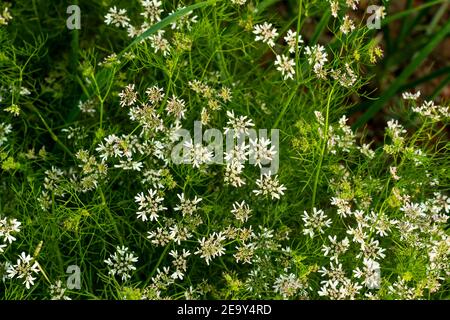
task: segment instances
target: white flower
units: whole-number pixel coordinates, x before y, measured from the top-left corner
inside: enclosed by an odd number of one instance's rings
[[[0,123],[0,146],[2,146],[8,139],[7,140],[7,135],[12,132],[12,127],[10,124],[4,123]]]
[[[346,2],[347,6],[353,9],[353,10],[357,10],[358,6],[360,0],[346,0]]]
[[[157,0],[141,0],[141,4],[144,8],[144,12],[140,13],[144,18],[149,20],[152,24],[161,20],[161,14],[164,10],[160,7],[162,6],[162,2]]]
[[[127,85],[124,90],[120,93],[119,92],[120,101],[120,105],[121,107],[128,106],[132,106],[137,100],[137,94],[135,91],[135,85],[133,84],[129,84],[131,85]]]
[[[59,280],[52,284],[50,286],[50,290],[51,300],[71,300],[70,298],[65,295],[66,288],[65,287],[64,288],[61,280]]]
[[[187,30],[191,30],[191,25],[197,23],[197,19],[198,17],[196,15],[191,17],[191,16],[193,12],[191,11],[179,17],[171,24],[171,28],[173,29],[182,30],[185,26]],[[185,8],[184,6],[177,6],[177,11],[181,10]],[[174,11],[173,11],[169,14],[173,14],[176,12]]]
[[[397,174],[397,167],[392,167],[392,165],[389,169],[391,175],[394,180],[399,180],[400,178]]]
[[[284,39],[287,44],[289,48],[289,53],[295,53],[296,49],[297,39],[297,32],[295,32],[291,30],[289,30],[284,38]],[[300,44],[304,42],[301,35],[298,35],[298,47],[300,47]]]
[[[245,178],[244,180],[241,176],[242,172],[243,172],[244,166],[241,162],[235,161],[230,161],[232,162],[227,162],[225,170],[224,179],[225,184],[230,184],[235,187],[240,187],[245,184]]]
[[[323,266],[321,268],[318,272],[324,277],[328,277],[330,281],[337,281],[338,283],[342,283],[346,281],[346,278],[344,270],[342,268],[342,264],[340,263],[333,264],[333,262],[330,262],[330,266],[329,269],[328,269]]]
[[[285,300],[286,299],[289,298],[295,295],[298,291],[304,287],[302,282],[292,273],[288,274],[283,274],[276,278],[273,288],[275,292],[281,294]]]
[[[171,276],[172,279],[178,279],[182,280],[184,276],[184,273],[187,269],[187,262],[186,258],[191,254],[189,250],[185,250],[184,248],[181,254],[176,250],[169,251],[169,255],[172,256],[173,260],[172,259],[172,264],[176,269],[176,270]]]
[[[238,137],[242,135],[248,135],[249,131],[250,128],[254,126],[254,124],[252,120],[247,118],[247,116],[238,116],[240,117],[235,116],[234,111],[232,110],[227,112],[228,119],[227,123],[227,127],[224,128],[224,133],[228,135],[228,132],[232,132],[234,135],[234,137]]]
[[[12,20],[12,17],[9,11],[9,8],[7,7],[5,7],[0,15],[0,26],[3,25],[8,25],[9,21]],[[0,100],[1,102],[1,98]]]
[[[334,79],[339,81],[340,85],[341,85],[346,88],[350,88],[354,85],[358,78],[355,72],[353,71],[348,63],[345,64],[345,69],[343,70],[332,70],[331,72],[332,76]]]
[[[162,101],[165,95],[164,90],[164,89],[156,85],[153,86],[148,88],[147,88],[145,93],[147,94],[148,98],[152,104],[156,104]]]
[[[21,222],[15,219],[11,218],[2,218],[4,219],[0,219],[0,237],[3,237],[3,242],[9,242],[9,245],[10,244],[17,239],[11,234],[20,232],[20,228]]]
[[[276,153],[275,146],[270,146],[272,142],[268,139],[263,137],[262,138],[250,139],[250,143],[251,147],[249,152],[250,158],[250,163],[262,168],[262,165],[268,164],[272,161],[274,156]]]
[[[364,244],[365,241],[368,237],[367,233],[365,232],[360,224],[357,224],[359,225],[355,228],[351,228],[353,227],[348,228],[347,233],[348,234],[353,236],[353,242],[358,242],[356,243]]]
[[[336,18],[338,17],[339,6],[339,2],[337,1],[333,1],[335,0],[331,1],[329,0],[330,4],[330,6],[332,14],[333,17]]]
[[[415,112],[419,114],[423,117],[427,117],[434,121],[440,121],[444,118],[450,118],[450,111],[448,105],[447,107],[443,106],[435,105],[434,101],[424,101],[424,103],[420,106],[415,106],[411,109]]]
[[[142,184],[150,184],[154,187],[153,188],[161,189],[165,188],[162,182],[163,176],[162,178],[163,173],[163,169],[154,170],[156,169],[149,169],[144,171],[143,172],[143,177],[141,181]]]
[[[378,6],[378,7],[375,12],[375,15],[377,19],[384,19],[386,16],[386,7],[382,6]]]
[[[404,100],[416,100],[421,96],[421,92],[420,90],[415,93],[416,94],[409,92],[404,92],[402,95],[402,96]]]
[[[266,22],[265,21],[262,25],[260,24],[254,26],[254,28],[253,32],[256,36],[254,41],[261,41],[268,44],[271,48],[275,45],[274,41],[275,39],[278,35],[276,28],[272,28],[272,24],[270,24]]]
[[[362,144],[362,146],[359,146],[357,147],[363,155],[370,159],[373,159],[375,155],[375,152],[371,149],[369,144]]]
[[[227,163],[237,162],[242,163],[246,161],[249,153],[247,150],[249,147],[249,145],[246,145],[244,141],[240,144],[234,145],[233,149],[229,150],[230,151],[225,152],[225,156],[224,158]]]
[[[342,240],[341,241],[337,241],[337,237],[335,236],[328,236],[329,241],[330,239],[330,244],[324,244],[322,247],[322,252],[323,250],[325,256],[330,256],[330,259],[334,260],[337,264],[338,258],[341,254],[345,253],[348,249],[350,244],[348,238],[346,237]]]
[[[240,5],[244,5],[245,4],[247,0],[232,0],[230,1],[234,4]]]
[[[186,110],[185,106],[185,102],[183,99],[177,98],[174,94],[167,102],[166,111],[167,109],[168,114],[172,114],[178,119],[184,119]]]
[[[163,37],[164,33],[164,30],[160,30],[155,34],[150,36],[149,39],[150,43],[153,48],[155,53],[158,53],[158,50],[162,52],[164,57],[165,57],[170,53],[170,49],[171,47],[169,41],[165,38]]]
[[[361,252],[357,255],[357,259],[362,257],[368,259],[370,259],[376,261],[376,260],[385,258],[384,249],[379,246],[379,241],[377,240],[372,239],[368,242],[363,242],[361,245]]]
[[[138,262],[138,257],[135,257],[133,252],[129,252],[129,248],[122,246],[123,247],[117,246],[116,251],[113,256],[111,253],[110,258],[103,261],[109,266],[109,270],[108,274],[121,276],[122,281],[124,281],[131,278],[130,272],[136,270],[134,263]]]
[[[250,214],[252,211],[249,207],[245,202],[244,199],[241,203],[237,202],[234,202],[233,204],[233,208],[231,211],[234,215],[237,220],[243,222],[243,223],[247,221],[250,216]]]
[[[150,189],[146,195],[142,192],[135,196],[135,201],[139,206],[137,214],[137,217],[143,221],[150,219],[150,221],[156,220],[157,221],[159,217],[159,212],[166,210],[168,209],[161,204],[164,200],[164,198],[158,196],[156,190]]]
[[[221,232],[217,233],[215,232],[206,239],[204,236],[199,242],[200,246],[194,254],[200,254],[200,257],[205,259],[208,266],[210,261],[217,256],[221,256],[225,253],[225,249],[223,243],[227,239]]]
[[[270,195],[272,199],[280,199],[280,196],[284,194],[284,190],[286,190],[287,189],[283,185],[279,183],[278,178],[277,176],[272,177],[270,173],[270,172],[266,174],[262,174],[259,180],[258,178],[256,182],[258,189],[252,191],[257,195],[268,196]]]
[[[362,278],[364,285],[369,289],[379,289],[381,281],[380,264],[373,260],[364,258],[363,263],[364,265],[362,269],[357,268],[353,271],[355,277],[359,279]]]
[[[310,214],[305,210],[302,218],[304,225],[303,234],[308,235],[312,238],[315,234],[315,232],[321,233],[323,234],[325,232],[324,229],[330,227],[331,223],[331,219],[326,219],[328,218],[322,209],[317,210],[314,206],[312,214]]]
[[[256,248],[255,244],[251,243],[246,244],[244,243],[243,245],[239,246],[236,247],[237,252],[233,255],[236,261],[238,264],[241,260],[245,265],[245,263],[252,264],[252,259],[254,255],[254,252]]]
[[[324,64],[327,62],[328,58],[327,59],[327,54],[324,47],[318,44],[317,45],[310,47],[309,46],[305,47],[305,54],[307,55],[309,64],[313,66],[314,70],[316,73],[323,69]]]
[[[39,273],[40,271],[37,262],[29,255],[24,252],[22,252],[18,259],[16,265],[9,265],[7,272],[9,278],[13,278],[24,279],[23,283],[27,289],[34,285],[35,276],[34,278],[32,273]]]
[[[177,194],[177,196],[180,200],[180,204],[175,207],[174,210],[177,211],[181,211],[183,216],[187,215],[191,215],[197,211],[197,204],[201,202],[203,198],[198,198],[196,195],[193,200],[187,199],[185,198],[184,193],[180,193],[182,194]]]
[[[351,32],[355,29],[355,26],[353,22],[347,14],[344,18],[343,24],[341,25],[340,30],[343,34],[347,34]]]
[[[275,64],[277,67],[278,65],[277,70],[281,72],[284,80],[291,79],[293,79],[293,75],[295,74],[294,65],[295,67],[295,61],[284,55],[277,55],[276,58]]]
[[[110,8],[108,12],[109,13],[105,15],[105,23],[108,25],[114,24],[117,27],[122,27],[124,28],[129,26],[129,19],[126,15],[127,12],[126,9],[119,9],[118,11],[115,5],[114,7]]]
[[[91,116],[98,110],[95,110],[95,101],[94,99],[90,99],[85,101],[84,102],[80,100],[78,104],[78,110],[79,108],[82,113],[85,113]]]
[[[332,197],[331,200],[331,205],[337,206],[338,208],[337,212],[340,216],[345,218],[346,217],[352,213],[351,211],[351,207],[349,204],[348,200],[337,197]]]
[[[211,162],[213,157],[213,154],[208,147],[203,146],[201,143],[197,143],[193,144],[192,141],[187,141],[184,143],[184,147],[188,149],[189,153],[188,152],[189,157],[190,158],[186,159],[194,168],[198,168],[203,164],[207,164]]]

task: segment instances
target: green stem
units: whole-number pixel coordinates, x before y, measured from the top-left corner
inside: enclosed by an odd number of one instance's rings
[[[333,84],[333,86],[329,95],[326,110],[326,115],[324,133],[324,138],[322,144],[322,148],[320,157],[317,169],[313,188],[312,203],[312,208],[314,208],[315,204],[317,189],[319,179],[322,165],[324,157],[328,142],[328,135],[329,117],[329,113],[331,101],[331,99],[333,95],[335,86]]]
[[[97,190],[99,190],[102,202],[102,206],[105,210],[107,213],[115,232],[117,237],[121,244],[122,246],[123,244],[123,238],[119,230],[112,214],[107,205],[105,197],[101,187]]]
[[[296,66],[297,82],[301,81],[300,80],[299,65],[300,65],[299,56],[299,50],[298,46],[300,33],[301,20],[302,10],[302,0],[299,1],[298,12],[298,17],[296,35],[295,55]]]

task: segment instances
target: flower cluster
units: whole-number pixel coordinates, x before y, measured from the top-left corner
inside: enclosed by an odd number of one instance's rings
[[[117,275],[121,277],[122,281],[125,281],[131,278],[131,274],[129,274],[137,268],[133,265],[138,261],[138,257],[134,256],[133,252],[129,251],[129,248],[122,246],[123,247],[118,246],[115,253],[110,255],[110,257],[104,261],[108,266],[109,270],[109,274],[114,276]]]

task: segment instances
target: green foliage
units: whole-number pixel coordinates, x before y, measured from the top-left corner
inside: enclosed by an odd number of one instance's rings
[[[377,32],[366,27],[366,15],[358,18],[346,1],[338,1],[340,10],[335,18],[328,2],[315,0],[285,1],[162,1],[160,19],[145,16],[141,1],[80,1],[82,30],[67,30],[66,4],[49,0],[0,2],[0,15],[8,7],[12,17],[0,30],[0,246],[1,299],[158,299],[162,298],[231,299],[418,299],[448,299],[449,250],[448,215],[450,208],[449,144],[447,127],[449,116],[448,101],[436,99],[446,80],[435,91],[436,102],[409,97],[397,99],[410,77],[449,32],[449,22],[441,23],[442,12],[433,15],[433,29],[429,29],[398,76],[373,102],[367,86],[394,64],[404,63],[390,46],[382,63],[377,66],[384,53]],[[242,115],[241,122],[256,129],[279,129],[280,136],[276,154],[266,149],[267,158],[279,160],[279,171],[264,184],[259,166],[248,164],[236,175],[246,183],[238,187],[229,181],[231,168],[226,164],[176,164],[172,156],[178,126],[193,134],[195,121],[201,121],[204,130],[216,128],[222,132]],[[404,41],[422,12],[444,4],[441,0],[385,17],[383,31],[399,18],[407,22],[399,35]],[[396,109],[371,142],[367,130],[351,131],[374,117],[390,101]],[[257,27],[268,21],[277,32],[273,42],[256,40]],[[80,289],[69,286],[67,268],[72,265],[80,267]],[[126,10],[126,28],[107,18],[113,7]],[[16,272],[19,263],[25,263],[33,281],[27,281]],[[355,109],[367,110],[352,123],[346,119]],[[344,30],[346,16],[351,14],[354,29]],[[129,269],[123,271],[114,263],[122,258]],[[294,64],[286,67],[277,64],[283,56]],[[300,30],[290,43],[284,37],[294,30]],[[270,182],[276,186],[266,195]],[[322,45],[327,56],[320,58]],[[434,74],[417,81],[434,79]]]

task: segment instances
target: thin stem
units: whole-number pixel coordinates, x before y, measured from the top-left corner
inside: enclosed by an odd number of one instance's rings
[[[331,101],[331,99],[333,95],[335,86],[333,84],[333,86],[329,95],[326,110],[326,115],[324,133],[324,138],[322,144],[322,148],[320,157],[317,169],[313,188],[312,203],[312,208],[314,208],[315,204],[317,190],[318,182],[324,157],[326,149],[328,142],[328,136],[329,116],[329,112]]]
[[[302,0],[299,1],[298,13],[298,17],[296,35],[295,55],[296,67],[297,81],[300,81],[299,64],[299,50],[298,46],[300,33],[301,20],[302,8]]]

